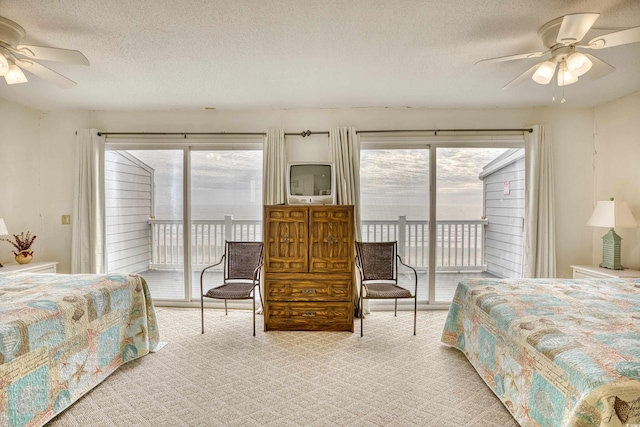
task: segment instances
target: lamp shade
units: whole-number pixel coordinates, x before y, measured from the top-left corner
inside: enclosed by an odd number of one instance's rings
[[[551,82],[553,78],[556,68],[556,63],[549,61],[545,61],[538,67],[532,77],[532,78],[536,83],[545,85]]]
[[[7,236],[9,235],[6,225],[3,218],[0,218],[0,237]]]
[[[634,228],[638,227],[637,223],[625,201],[620,202],[618,201],[611,200],[609,201],[599,201],[597,204],[591,217],[587,223],[588,226],[614,228]]]
[[[28,81],[26,77],[20,68],[14,64],[10,64],[8,68],[8,72],[4,76],[6,83],[10,85],[15,84],[24,83]]]
[[[7,60],[2,52],[0,52],[0,76],[3,76],[7,74],[9,70],[9,65]]]
[[[567,57],[566,62],[567,69],[575,76],[578,77],[583,75],[590,70],[592,66],[592,61],[588,57],[583,54],[579,52],[575,52]]]
[[[568,69],[565,62],[563,61],[558,68],[557,81],[558,86],[563,86],[572,84],[578,81],[578,77],[572,74]]]

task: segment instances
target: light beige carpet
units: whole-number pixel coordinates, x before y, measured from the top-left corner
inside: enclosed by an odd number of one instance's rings
[[[169,343],[161,350],[125,365],[51,422],[50,426],[384,426],[518,426],[515,421],[459,351],[440,344],[439,339],[446,315],[445,311],[424,311],[418,313],[418,336],[412,336],[412,312],[400,312],[395,319],[392,312],[376,312],[365,318],[365,335],[337,332],[262,332],[262,317],[258,316],[257,337],[251,336],[251,312],[232,310],[226,318],[222,310],[206,310],[206,334],[200,335],[200,310],[157,308],[161,340]]]

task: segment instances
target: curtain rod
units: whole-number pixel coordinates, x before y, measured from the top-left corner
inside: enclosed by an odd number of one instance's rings
[[[517,129],[506,129],[501,129],[408,129],[386,130],[356,130],[356,134],[373,133],[413,133],[417,132],[428,133],[432,133],[436,135],[440,132],[524,132],[533,133],[533,128]],[[313,131],[307,130],[300,133],[285,133],[284,136],[300,136],[304,137],[319,134],[329,134],[329,131]]]
[[[405,129],[399,130],[369,130],[355,131],[358,133],[391,133],[414,132],[419,132],[432,133],[436,134],[440,132],[527,132],[532,133],[534,129],[530,128],[523,129],[429,129],[409,130]]]
[[[428,133],[432,133],[436,135],[441,132],[524,132],[533,133],[533,128],[515,129],[502,129],[496,128],[494,129],[407,129],[385,130],[356,130],[357,134],[372,133],[413,133],[417,132]],[[189,135],[202,135],[255,136],[266,136],[265,132],[163,132],[98,132],[97,136],[120,135],[180,135],[185,138]],[[300,133],[284,133],[285,136],[299,136],[306,137],[306,136],[323,134],[328,135],[329,131],[313,131],[307,130]]]
[[[97,135],[99,136],[106,135],[104,136],[115,135],[151,135],[155,136],[162,135],[182,135],[185,139],[189,135],[221,135],[236,136],[241,135],[266,136],[266,133],[262,132],[98,132]]]

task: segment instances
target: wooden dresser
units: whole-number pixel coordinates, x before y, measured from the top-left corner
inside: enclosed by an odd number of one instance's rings
[[[264,285],[265,307],[264,313],[265,331],[284,330],[353,331],[353,314],[354,231],[353,206],[341,205],[304,206],[296,205],[265,206],[264,212],[265,234],[265,268]]]

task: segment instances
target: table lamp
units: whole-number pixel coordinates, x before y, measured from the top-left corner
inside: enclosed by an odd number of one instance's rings
[[[587,223],[588,226],[599,227],[606,227],[611,229],[602,237],[603,243],[603,250],[601,267],[616,270],[623,270],[624,268],[621,263],[621,237],[615,233],[614,228],[637,228],[638,226],[636,221],[625,202],[617,202],[612,197],[610,201],[599,201],[597,204],[591,217]]]
[[[5,223],[3,219],[4,218],[0,218],[0,238],[7,236],[9,236],[9,232],[8,231]],[[0,268],[4,267],[3,266],[0,262]]]

